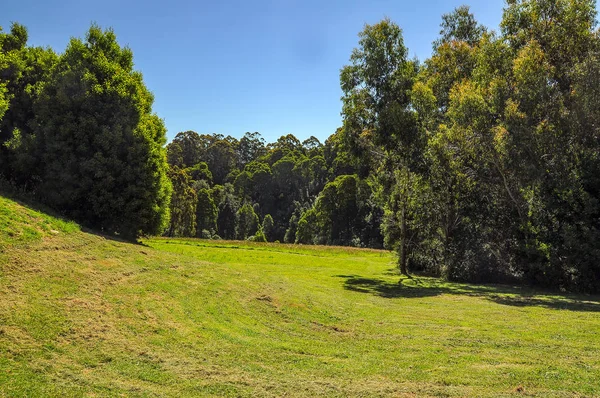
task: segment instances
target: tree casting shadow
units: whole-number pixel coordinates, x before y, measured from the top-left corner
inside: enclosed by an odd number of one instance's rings
[[[377,279],[369,278],[364,278],[353,275],[339,275],[338,277],[347,278],[344,284],[344,289],[363,293],[367,293],[386,298],[398,298],[403,297],[408,298],[427,297],[436,296],[444,293],[438,289],[432,288],[425,289],[420,287],[416,287],[404,285],[401,280],[397,283],[392,283]]]
[[[381,279],[362,277],[358,275],[337,275],[334,277],[346,279],[343,284],[344,289],[357,292],[370,294],[388,299],[403,298],[433,297],[444,294],[462,295],[481,298],[502,305],[521,307],[530,307],[534,306],[557,310],[564,310],[582,312],[600,312],[600,298],[596,296],[566,295],[546,292],[537,292],[529,288],[498,285],[468,285],[447,283],[428,278],[424,281],[419,278],[404,277],[410,280],[410,284],[405,283],[406,279],[401,279],[397,282],[392,282]]]

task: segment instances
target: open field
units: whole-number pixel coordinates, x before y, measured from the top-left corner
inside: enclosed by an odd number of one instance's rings
[[[81,231],[76,225],[36,212],[16,202],[0,198],[0,397],[197,396],[378,396],[493,397],[506,396],[585,397],[600,396],[600,298],[591,296],[562,296],[503,286],[478,286],[448,283],[425,277],[402,278],[395,272],[393,256],[383,251],[232,242],[154,238],[136,246]]]

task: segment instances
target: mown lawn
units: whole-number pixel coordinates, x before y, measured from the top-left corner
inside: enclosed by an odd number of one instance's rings
[[[394,270],[394,259],[384,251],[192,240],[150,239],[137,246],[86,233],[57,219],[39,217],[38,221],[54,233],[40,233],[39,237],[18,245],[6,245],[0,256],[0,397],[27,396],[93,397],[104,396],[299,396],[380,396],[493,397],[506,396],[583,397],[600,396],[600,297],[548,295],[520,288],[453,284],[422,277],[402,278]],[[11,202],[11,211],[27,221],[29,210]],[[20,229],[15,220],[13,231]]]

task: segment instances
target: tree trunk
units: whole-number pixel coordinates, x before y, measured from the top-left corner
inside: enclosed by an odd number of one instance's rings
[[[407,234],[406,211],[406,202],[402,203],[401,220],[400,240],[399,251],[399,261],[400,271],[402,275],[408,275],[407,258]]]

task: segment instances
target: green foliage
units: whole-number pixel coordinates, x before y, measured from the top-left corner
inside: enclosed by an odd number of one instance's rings
[[[380,214],[376,211],[379,207],[373,203],[374,197],[372,187],[368,182],[362,181],[355,175],[338,176],[334,181],[327,184],[318,197],[313,207],[303,212],[298,221],[295,239],[296,243],[311,244],[320,244],[354,246],[364,246],[381,247],[381,237],[379,233]]]
[[[243,240],[247,238],[256,234],[259,227],[259,219],[252,206],[248,203],[245,203],[237,212],[237,217],[236,215],[237,222],[236,233],[237,239]]]
[[[6,88],[4,85],[0,85],[0,122],[1,122],[4,115],[8,109],[9,106],[9,102],[6,97]]]
[[[196,220],[197,224],[195,229],[203,235],[205,230],[210,232],[208,233],[214,233],[217,229],[218,209],[208,188],[204,188],[197,191]]]
[[[206,181],[209,185],[212,184],[212,174],[208,166],[205,162],[198,162],[193,166],[188,169],[192,180],[197,181],[202,180]]]
[[[191,186],[191,178],[187,171],[175,167],[169,169],[169,177],[171,181],[173,189],[170,206],[170,211],[171,217],[167,235],[173,237],[190,237],[195,236],[197,211],[203,217],[206,210],[197,210],[197,206],[199,201],[195,191]],[[198,222],[200,228],[205,227],[205,224]]]
[[[343,125],[323,143],[313,136],[302,142],[290,133],[267,145],[259,133],[246,133],[240,140],[218,134],[179,133],[166,148],[164,123],[152,112],[153,96],[144,86],[141,74],[133,70],[133,52],[118,45],[114,33],[92,26],[85,41],[72,39],[64,54],[58,56],[50,49],[27,47],[27,29],[14,23],[9,33],[0,32],[0,173],[9,183],[42,199],[49,206],[101,231],[132,238],[144,233],[162,233],[168,224],[170,235],[179,235],[311,244],[387,247],[397,252],[400,271],[421,270],[453,280],[484,281],[516,280],[568,290],[591,291],[600,290],[600,132],[600,42],[594,0],[508,0],[498,34],[480,25],[466,5],[442,16],[441,29],[430,58],[421,63],[409,58],[400,27],[388,19],[365,27],[347,65],[340,70]]]
[[[206,161],[213,175],[214,182],[217,184],[222,184],[226,182],[226,177],[229,175],[236,165],[236,159],[235,146],[231,143],[225,140],[218,140],[207,149]]]
[[[429,202],[425,232],[420,240],[420,258],[445,277],[475,281],[519,277],[531,283],[577,290],[597,290],[598,252],[591,243],[598,235],[597,190],[583,178],[586,160],[593,158],[600,148],[600,143],[589,128],[596,116],[583,97],[596,95],[577,83],[580,76],[576,71],[590,70],[599,40],[594,31],[596,14],[593,1],[509,1],[503,17],[501,37],[485,34],[478,41],[457,35],[450,43],[443,37],[431,59],[426,62],[413,91],[422,129],[428,131],[429,139],[427,152],[429,192],[423,200]]]
[[[266,241],[271,242],[274,240],[275,232],[274,220],[270,214],[266,214],[264,218],[263,217],[262,230],[265,236]]]
[[[166,140],[164,122],[151,112],[153,97],[144,85],[141,74],[133,70],[133,54],[130,49],[120,47],[113,32],[92,25],[85,40],[72,39],[42,90],[36,104],[36,145],[42,165],[39,188],[46,203],[88,225],[98,228],[107,233],[117,233],[128,238],[134,238],[142,234],[162,233],[168,223],[171,186],[167,177],[167,164],[163,146]]]
[[[238,163],[240,168],[242,168],[246,165],[254,160],[258,159],[266,153],[265,142],[264,140],[258,132],[251,133],[247,131],[244,136],[240,139],[238,149],[237,148],[238,156]]]
[[[476,281],[518,278],[528,282],[567,289],[592,291],[599,289],[600,254],[596,244],[600,231],[598,179],[588,173],[597,166],[600,147],[597,131],[598,72],[596,52],[600,45],[596,29],[594,1],[510,0],[505,8],[500,37],[479,25],[466,6],[442,17],[440,38],[434,42],[434,54],[416,71],[416,64],[408,62],[400,29],[387,19],[375,25],[367,25],[360,35],[359,47],[352,52],[351,64],[342,69],[340,81],[344,96],[344,127],[337,147],[349,147],[351,154],[370,166],[369,175],[378,175],[378,197],[386,203],[383,230],[387,247],[397,249],[401,271],[424,269],[447,278]],[[332,188],[327,185],[319,197],[324,214],[333,213]],[[298,230],[302,239],[307,240],[313,225],[300,221]],[[318,223],[318,212],[305,215]]]
[[[440,38],[434,42],[434,49],[438,49],[442,43],[449,43],[454,41],[463,42],[471,46],[477,44],[486,30],[483,26],[479,25],[474,16],[470,11],[468,6],[463,5],[457,8],[451,13],[442,15],[442,20],[440,33]]]
[[[199,162],[202,157],[204,149],[200,135],[193,131],[185,131],[177,134],[173,141],[168,145],[167,150],[169,162],[172,166],[187,167],[193,167]]]
[[[212,175],[216,184],[211,194],[218,213],[216,227],[220,235],[229,239],[240,237],[231,230],[239,221],[238,217],[239,203],[254,203],[253,208],[257,216],[266,219],[264,230],[267,241],[284,240],[291,243],[296,241],[297,225],[304,211],[310,208],[331,177],[331,169],[335,170],[334,176],[341,171],[348,170],[352,174],[355,169],[367,173],[367,168],[362,166],[357,158],[348,154],[348,149],[337,140],[329,140],[324,146],[314,136],[302,142],[292,135],[281,136],[276,142],[266,145],[259,133],[247,133],[239,141],[218,134],[202,135],[192,132],[185,132],[177,135],[167,148],[170,163],[188,166],[196,191],[210,187]],[[370,227],[364,235],[374,236],[365,238],[377,247],[377,233],[373,234]],[[203,217],[198,214],[196,231],[213,227],[199,226]],[[371,227],[378,221],[378,217],[370,217]],[[187,156],[190,160],[184,162],[184,152],[192,155]],[[340,243],[347,244],[351,239],[344,238]],[[186,162],[197,162],[190,167]],[[198,212],[204,207],[199,205]]]
[[[408,272],[407,262],[410,257],[409,248],[409,237],[406,229],[408,214],[408,202],[413,199],[410,195],[412,191],[409,186],[403,186],[397,189],[407,194],[394,198],[390,191],[394,189],[394,184],[410,184],[410,178],[395,179],[396,170],[400,169],[400,175],[410,175],[421,166],[425,139],[417,124],[417,117],[411,105],[411,91],[417,72],[418,65],[407,58],[408,51],[404,44],[401,29],[387,18],[376,25],[367,25],[360,34],[359,47],[354,50],[350,58],[351,64],[342,69],[340,80],[341,87],[344,93],[343,100],[344,133],[347,141],[357,155],[366,158],[365,162],[374,164],[379,163],[378,170],[382,186],[388,191],[387,210],[400,218],[400,232],[398,236],[399,266],[404,275]],[[391,229],[384,229],[384,233],[389,233]],[[338,233],[334,229],[333,236]],[[374,162],[373,157],[379,158]]]
[[[59,59],[51,49],[36,47],[26,47],[27,31],[24,26],[14,23],[9,34],[0,33],[1,48],[0,53],[0,113],[4,114],[4,118],[0,117],[0,171],[7,180],[22,186],[30,186],[39,177],[41,164],[33,129],[35,125],[34,121],[35,117],[34,104],[38,98],[42,87],[48,80],[52,69]]]
[[[317,213],[315,209],[309,209],[308,211],[304,212],[298,222],[295,237],[295,243],[306,244],[315,244],[320,243],[321,239],[319,235],[323,236],[323,231],[319,231],[319,227],[317,224],[318,220],[317,217]]]
[[[264,232],[262,227],[261,227],[256,231],[255,235],[249,238],[250,239],[255,242],[267,242],[267,239]]]
[[[233,187],[230,183],[224,186],[213,189],[213,194],[216,198],[215,203],[219,203],[218,208],[218,214],[217,223],[219,236],[225,239],[235,239],[237,235],[238,222],[237,218],[240,205],[238,199],[234,196]]]

